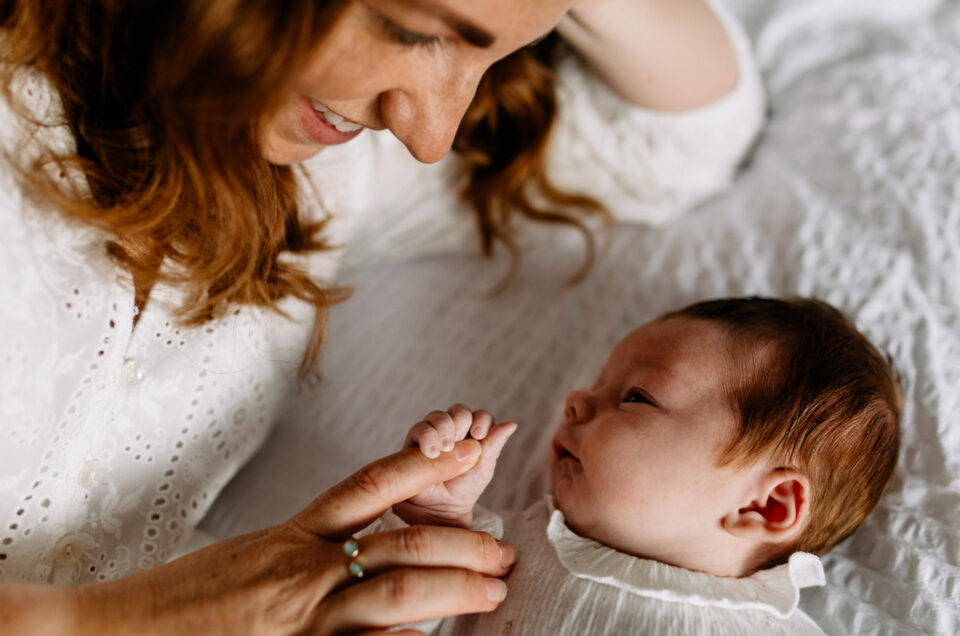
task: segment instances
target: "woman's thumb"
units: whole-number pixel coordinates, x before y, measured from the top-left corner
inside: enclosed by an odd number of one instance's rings
[[[418,448],[409,448],[371,463],[323,493],[292,519],[298,525],[317,535],[333,539],[344,537],[367,525],[396,503],[406,500],[431,485],[448,481],[469,470],[477,463],[481,454],[481,444],[475,440],[467,439],[457,443],[452,450],[432,459],[425,457]]]

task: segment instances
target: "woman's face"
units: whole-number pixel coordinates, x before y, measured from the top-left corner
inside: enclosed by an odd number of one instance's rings
[[[420,162],[436,162],[448,152],[460,121],[470,103],[483,73],[496,61],[548,34],[572,4],[570,0],[351,0],[295,81],[282,106],[265,121],[260,138],[264,155],[271,163],[286,164],[307,159],[325,146],[348,142],[365,128],[390,130]]]

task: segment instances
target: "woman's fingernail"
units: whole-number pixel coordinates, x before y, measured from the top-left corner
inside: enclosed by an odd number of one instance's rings
[[[514,564],[516,560],[515,552],[512,546],[506,543],[499,543],[500,553],[500,563],[502,567],[507,568]]]
[[[493,602],[498,603],[502,602],[505,598],[507,593],[507,588],[505,583],[499,579],[491,578],[487,578],[485,582],[487,590],[488,599]]]
[[[477,460],[481,452],[481,445],[475,440],[464,440],[454,446],[454,452],[457,458],[460,463],[472,463]]]
[[[436,445],[432,444],[427,447],[426,452],[427,457],[433,459],[439,456],[440,452]]]
[[[454,440],[451,438],[443,438],[441,441],[442,450],[445,452],[452,450],[454,445]]]

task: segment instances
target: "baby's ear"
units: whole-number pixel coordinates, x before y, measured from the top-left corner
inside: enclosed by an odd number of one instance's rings
[[[786,543],[797,539],[806,526],[810,513],[810,488],[809,481],[805,475],[793,469],[777,468],[760,476],[755,488],[744,505],[726,515],[721,521],[722,526],[734,536],[745,539],[753,539],[765,543]]]

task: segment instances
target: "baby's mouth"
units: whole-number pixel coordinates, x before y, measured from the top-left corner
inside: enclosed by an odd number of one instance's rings
[[[555,438],[553,441],[553,448],[555,456],[557,460],[570,459],[579,463],[579,458],[571,452],[569,450],[561,441]]]

